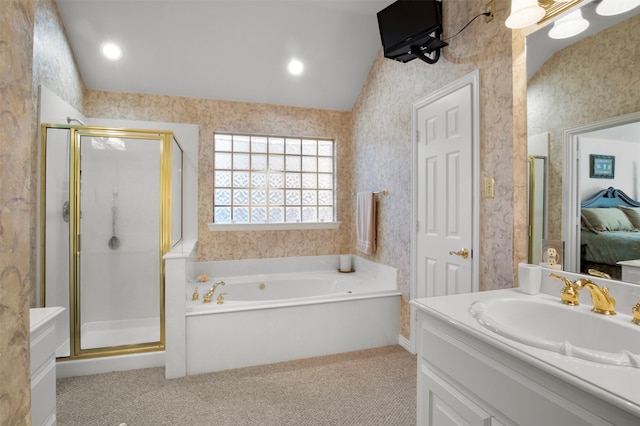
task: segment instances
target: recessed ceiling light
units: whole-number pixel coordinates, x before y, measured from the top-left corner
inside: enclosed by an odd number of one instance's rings
[[[296,59],[292,59],[289,63],[287,68],[290,74],[295,75],[301,75],[304,70],[304,65],[300,60]]]
[[[107,42],[101,45],[101,50],[104,56],[111,60],[119,60],[122,56],[122,50],[119,46],[111,42]]]

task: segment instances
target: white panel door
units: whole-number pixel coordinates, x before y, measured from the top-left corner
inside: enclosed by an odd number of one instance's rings
[[[416,269],[417,297],[427,297],[471,292],[473,288],[472,282],[473,212],[473,158],[472,87],[468,84],[452,92],[416,109],[417,144],[417,206]]]

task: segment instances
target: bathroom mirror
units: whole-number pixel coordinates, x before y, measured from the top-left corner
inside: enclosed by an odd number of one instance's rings
[[[638,109],[640,82],[634,74],[638,68],[637,46],[640,42],[640,7],[621,15],[606,18],[596,14],[595,9],[599,2],[583,2],[581,9],[595,35],[581,35],[562,41],[551,40],[548,35],[552,25],[548,25],[526,37],[528,83],[527,88],[527,132],[530,137],[548,134],[548,155],[547,204],[540,216],[530,215],[530,222],[546,220],[547,239],[563,240],[565,244],[564,270],[579,271],[581,247],[578,222],[580,200],[589,197],[583,193],[621,184],[609,179],[591,178],[583,172],[589,167],[588,161],[578,155],[580,145],[583,141],[597,137],[601,141],[592,149],[594,154],[607,154],[621,138],[615,131],[619,125],[639,120],[632,116]],[[618,175],[633,175],[636,183],[625,184],[624,190],[631,198],[640,199],[638,174],[634,164],[615,168]],[[627,148],[622,157],[637,157],[640,163],[640,134],[636,131],[638,148]],[[575,213],[571,223],[566,219],[571,213]],[[549,53],[553,43],[557,53]],[[633,117],[625,121],[624,117]]]

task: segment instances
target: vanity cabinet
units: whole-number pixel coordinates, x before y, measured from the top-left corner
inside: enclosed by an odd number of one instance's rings
[[[31,403],[32,425],[56,425],[56,347],[55,318],[65,310],[61,307],[49,307],[47,308],[36,308],[30,310],[30,349],[31,371]]]
[[[454,321],[430,309],[422,309],[419,302],[411,302],[417,309],[418,393],[418,425],[444,426],[451,425],[537,425],[638,425],[638,418],[563,380],[562,374],[554,375],[515,355],[513,349],[492,344],[487,339],[471,333],[464,327],[458,327]]]
[[[429,368],[425,363],[421,363],[420,376],[418,380],[420,387],[419,393],[423,406],[419,407],[418,420],[418,425],[428,425],[451,426],[459,425],[486,426],[490,425],[495,426],[502,425],[491,414],[451,385],[434,371]]]

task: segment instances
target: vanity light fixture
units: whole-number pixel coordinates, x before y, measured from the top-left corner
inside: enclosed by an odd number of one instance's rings
[[[504,23],[508,28],[517,29],[525,28],[538,22],[544,17],[546,12],[545,9],[538,4],[538,0],[512,0],[511,5],[511,13]]]
[[[549,32],[549,37],[553,39],[564,39],[572,37],[581,33],[587,29],[590,24],[582,15],[582,11],[578,9],[557,20]]]
[[[602,16],[611,16],[621,14],[626,12],[640,5],[640,0],[602,0],[600,4],[596,8],[596,13]]]
[[[111,60],[119,60],[122,56],[122,50],[117,44],[110,42],[106,42],[101,45],[101,51],[105,57]]]

